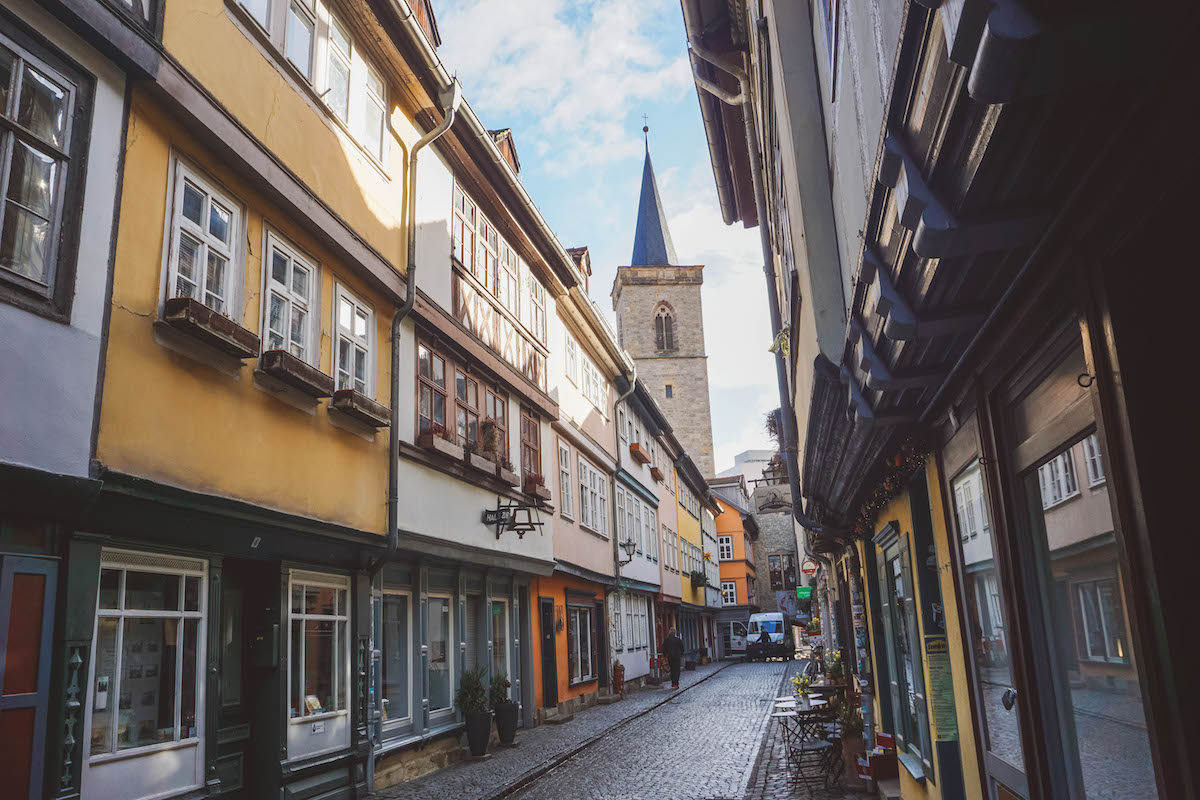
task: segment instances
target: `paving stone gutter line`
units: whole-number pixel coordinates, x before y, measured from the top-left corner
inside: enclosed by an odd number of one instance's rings
[[[760,771],[768,751],[772,733],[770,725],[770,715],[775,709],[774,697],[771,697],[764,714],[765,720],[764,734],[758,746],[758,750],[754,760],[754,765],[747,783],[745,794],[747,798],[754,796]],[[782,696],[788,683],[795,674],[786,668],[780,682],[777,696]],[[802,664],[801,673],[806,665],[807,659],[787,663]]]
[[[575,747],[546,761],[482,800],[501,800],[512,795],[580,753],[601,739],[643,717],[703,683],[738,662],[731,660],[709,674],[685,687],[671,693],[662,700],[636,713],[617,722],[585,740]]]

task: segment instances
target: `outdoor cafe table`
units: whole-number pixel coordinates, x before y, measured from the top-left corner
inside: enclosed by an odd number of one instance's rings
[[[797,707],[797,702],[792,699],[787,699],[789,700],[776,701],[775,706],[780,709],[795,708]]]

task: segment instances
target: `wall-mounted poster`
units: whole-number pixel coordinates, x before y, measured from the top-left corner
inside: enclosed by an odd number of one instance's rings
[[[948,643],[945,635],[925,635],[925,657],[929,675],[928,695],[930,699],[930,713],[935,741],[954,741],[958,740],[957,720]]]

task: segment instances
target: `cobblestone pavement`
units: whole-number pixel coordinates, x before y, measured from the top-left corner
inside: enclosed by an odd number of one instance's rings
[[[518,732],[517,747],[494,749],[492,757],[483,761],[463,761],[416,780],[390,787],[371,795],[372,800],[399,798],[406,800],[482,800],[493,797],[515,783],[531,776],[554,760],[561,758],[577,747],[662,702],[674,693],[669,689],[647,688],[629,694],[624,700],[607,706],[598,706],[576,713],[572,721],[561,725],[544,725]],[[686,702],[693,693],[712,682],[705,679],[715,674],[738,671],[743,665],[726,662],[681,673],[680,702]],[[704,680],[698,689],[686,690]],[[781,665],[775,664],[777,677]]]
[[[793,664],[771,663],[736,663],[668,703],[610,733],[514,795],[521,800],[559,800],[566,797],[596,800],[741,800],[746,794],[752,771],[765,734],[773,698],[779,695],[784,675],[791,676]]]
[[[817,787],[809,789],[803,785],[794,786],[789,779],[781,727],[778,720],[772,719],[768,727],[766,741],[749,785],[744,795],[745,800],[789,800],[797,799],[828,800],[845,797],[844,792],[838,787],[828,790]],[[787,682],[791,675],[802,672],[805,662],[800,660],[784,677],[776,697],[791,693],[793,687]]]

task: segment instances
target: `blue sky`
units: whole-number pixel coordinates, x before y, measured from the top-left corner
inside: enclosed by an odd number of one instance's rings
[[[564,246],[588,245],[593,259],[592,295],[612,319],[609,293],[616,267],[630,260],[643,156],[642,114],[649,116],[651,153],[675,248],[682,264],[706,264],[703,296],[717,470],[732,466],[734,454],[746,449],[770,447],[761,422],[766,411],[777,405],[765,288],[757,230],[722,224],[695,88],[690,76],[679,0],[435,0],[444,62],[462,81],[467,99],[488,128],[512,128],[522,166],[521,179]]]

